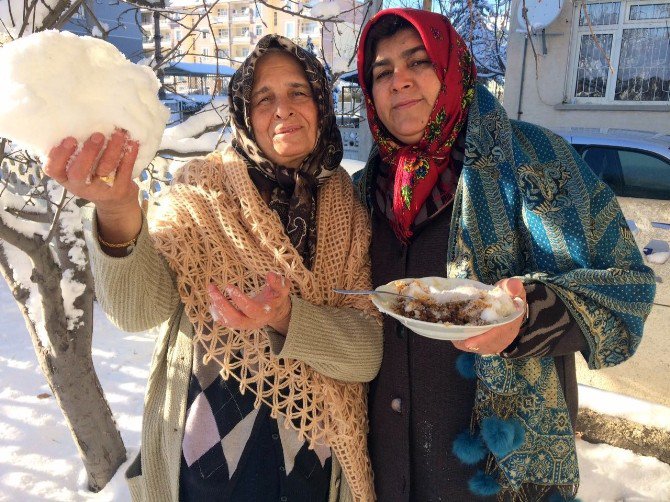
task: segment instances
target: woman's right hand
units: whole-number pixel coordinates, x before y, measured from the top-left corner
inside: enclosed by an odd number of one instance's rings
[[[100,209],[107,206],[129,205],[137,200],[138,187],[132,180],[132,172],[139,148],[138,142],[130,140],[127,132],[117,129],[105,146],[105,136],[97,132],[91,135],[83,145],[80,151],[76,153],[78,144],[74,138],[68,137],[50,151],[44,169],[45,173],[75,195],[92,202]],[[115,174],[112,184],[101,179]]]
[[[74,138],[68,137],[50,151],[44,170],[46,174],[76,196],[90,201],[95,204],[100,235],[108,242],[119,243],[128,241],[136,237],[141,229],[142,216],[138,198],[139,187],[132,179],[132,173],[139,149],[138,142],[131,140],[127,132],[117,128],[107,143],[103,134],[96,132],[87,139],[78,153],[78,143]]]

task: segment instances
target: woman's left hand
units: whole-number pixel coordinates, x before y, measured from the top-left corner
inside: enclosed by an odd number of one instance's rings
[[[515,339],[524,320],[523,314],[515,320],[502,326],[491,329],[479,335],[474,336],[465,340],[452,341],[455,347],[463,351],[476,353],[481,355],[492,354],[498,354],[507,348]],[[522,300],[525,308],[526,294],[522,280],[514,278],[500,280],[496,285],[508,293],[513,299],[518,298]],[[515,300],[515,304],[520,301]]]
[[[266,284],[260,292],[254,296],[249,296],[237,287],[230,285],[226,286],[225,291],[228,298],[212,283],[207,287],[211,302],[210,310],[215,321],[231,329],[249,330],[260,329],[268,325],[283,335],[287,333],[291,313],[290,284],[283,276],[277,273],[271,272],[266,275]]]

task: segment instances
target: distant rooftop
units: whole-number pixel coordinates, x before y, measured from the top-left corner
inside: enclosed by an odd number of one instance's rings
[[[212,64],[192,63],[178,62],[180,63],[171,63],[165,68],[164,73],[167,76],[215,76],[230,77],[234,74],[236,70],[230,66]]]

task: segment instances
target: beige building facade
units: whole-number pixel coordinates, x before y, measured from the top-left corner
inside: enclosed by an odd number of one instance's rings
[[[553,7],[542,7],[545,20],[556,17],[542,29],[538,27],[530,37],[517,15],[522,0],[514,0],[507,53],[504,105],[510,118],[523,120],[549,127],[624,128],[670,133],[670,0],[556,1]],[[533,2],[541,4],[543,0],[526,0],[526,6]]]
[[[277,0],[271,0],[265,5],[246,0],[221,0],[215,4],[204,7],[199,3],[183,3],[176,7],[172,4],[176,12],[160,19],[161,44],[164,55],[171,51],[183,39],[177,50],[181,62],[189,63],[220,64],[236,68],[247,56],[261,37],[268,34],[280,34],[304,47],[311,41],[317,54],[322,56],[335,71],[345,71],[353,68],[355,61],[349,62],[363,15],[363,8],[352,9],[352,1],[332,0],[343,13],[341,23],[324,23],[311,19],[301,18],[295,15],[299,10],[308,18],[311,14],[310,9],[297,2]],[[154,22],[151,12],[142,12],[142,27],[145,33],[143,48],[147,57],[153,55],[155,49],[154,36]],[[209,19],[198,20],[209,9]]]

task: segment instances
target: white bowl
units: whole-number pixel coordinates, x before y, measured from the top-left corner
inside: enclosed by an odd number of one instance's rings
[[[519,306],[517,311],[496,323],[483,325],[447,325],[440,323],[434,323],[408,318],[399,314],[392,310],[392,306],[397,297],[392,295],[379,294],[381,295],[371,295],[372,302],[382,312],[396,319],[412,331],[422,336],[440,340],[463,340],[485,332],[493,328],[498,327],[513,321],[523,314],[524,309]],[[492,290],[494,286],[467,279],[434,277],[418,278],[424,284],[444,290],[452,289],[461,286],[469,286],[484,290]],[[400,281],[392,281],[379,287],[374,291],[397,293],[395,283]],[[408,278],[401,281],[408,282],[416,279]]]

